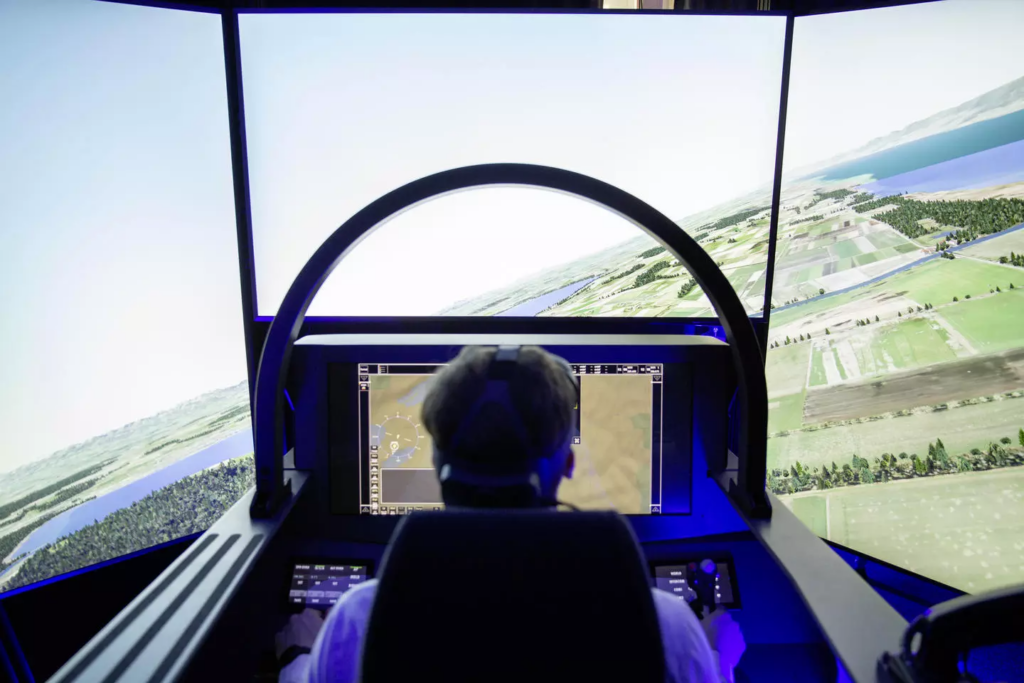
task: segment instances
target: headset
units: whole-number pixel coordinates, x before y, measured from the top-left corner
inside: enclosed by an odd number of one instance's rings
[[[511,397],[508,384],[520,371],[519,359],[520,345],[498,347],[487,368],[485,388],[462,419],[445,452],[434,445],[435,457],[439,467],[439,477],[446,504],[473,507],[548,507],[564,505],[575,510],[576,506],[543,496],[541,490],[541,471],[562,448],[562,443],[543,451],[530,445],[529,433]],[[528,456],[521,467],[499,471],[495,467],[468,462],[452,455],[483,408],[487,404],[499,404],[505,409],[512,431],[517,434]],[[576,405],[579,405],[580,384],[570,365],[562,358],[555,356],[556,361],[576,390]]]

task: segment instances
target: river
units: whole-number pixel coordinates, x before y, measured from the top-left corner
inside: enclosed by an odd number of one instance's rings
[[[523,317],[533,317],[565,298],[578,291],[599,278],[593,277],[588,279],[578,281],[551,292],[539,296],[517,305],[496,315],[496,317],[512,316]]]

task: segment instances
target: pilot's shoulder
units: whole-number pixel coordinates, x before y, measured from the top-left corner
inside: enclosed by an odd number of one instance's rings
[[[377,591],[378,583],[377,579],[370,579],[353,587],[343,594],[332,611],[354,615],[359,614],[368,618]]]
[[[329,613],[312,649],[312,663],[308,678],[309,683],[318,683],[322,681],[331,681],[335,683],[357,680],[357,662],[377,587],[377,580],[369,580],[346,591]]]
[[[699,621],[690,606],[676,595],[657,588],[652,588],[652,594],[663,636],[670,634],[676,637],[688,635],[701,640],[705,640]]]
[[[652,594],[661,632],[667,670],[665,679],[674,683],[693,682],[713,682],[719,680],[715,656],[712,651],[699,621],[690,606],[676,595],[653,587]]]

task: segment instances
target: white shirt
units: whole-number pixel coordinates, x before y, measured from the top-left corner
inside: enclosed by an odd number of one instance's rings
[[[377,588],[377,580],[370,580],[348,591],[330,611],[316,638],[309,655],[301,655],[281,671],[278,683],[354,683],[358,681],[360,652]],[[651,589],[661,631],[665,657],[666,683],[719,683],[717,658],[711,649],[698,620],[688,605],[673,594],[657,589]]]

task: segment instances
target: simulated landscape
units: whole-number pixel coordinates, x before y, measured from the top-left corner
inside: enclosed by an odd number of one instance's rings
[[[971,593],[1018,582],[1024,577],[1024,324],[1024,136],[1024,81],[1023,77],[956,107],[908,125],[853,151],[783,179],[766,373],[769,387],[769,487],[820,536]]]
[[[657,242],[637,229],[637,237],[605,250],[530,276],[511,285],[452,305],[437,313],[448,316],[601,317],[702,317],[715,316],[710,303],[688,271]],[[757,315],[763,308],[769,235],[770,190],[766,189],[676,222],[716,260],[738,294],[749,313]]]
[[[0,593],[205,530],[252,486],[254,479],[248,388],[244,383],[208,393],[175,407],[72,446],[33,463],[4,474],[0,483]]]

